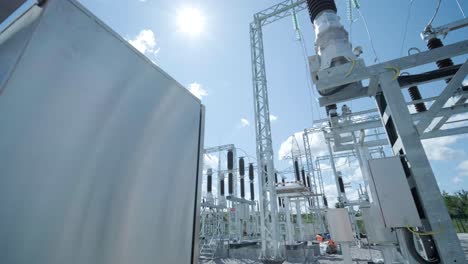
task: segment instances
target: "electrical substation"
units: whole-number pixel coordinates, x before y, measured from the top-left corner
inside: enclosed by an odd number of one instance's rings
[[[411,49],[406,56],[386,61],[365,61],[361,54],[374,52],[354,45],[337,12],[337,6],[346,6],[349,20],[356,13],[362,16],[359,0],[285,0],[253,14],[253,21],[243,21],[249,27],[255,138],[255,153],[248,153],[232,141],[215,147],[204,144],[206,112],[224,110],[207,108],[180,84],[76,0],[0,0],[0,223],[0,263],[13,264],[228,263],[467,263],[466,237],[457,234],[421,140],[468,134],[468,121],[458,118],[468,112],[468,39],[453,43],[445,42],[445,36],[460,33],[468,24],[468,18],[456,19],[446,25],[434,23],[442,0],[434,0],[437,7],[428,24],[418,32],[407,33],[420,35],[428,50]],[[312,121],[308,127],[293,128],[302,133],[292,136],[288,153],[282,157],[275,156],[265,58],[263,29],[282,19],[290,18],[299,38],[306,38],[298,29],[297,16],[300,12],[308,15],[314,34],[314,53],[306,55],[310,87],[327,116]],[[364,98],[372,102],[375,107],[354,111],[351,101]],[[420,91],[429,85],[436,87],[437,95],[425,98]],[[325,154],[314,150],[317,140],[326,147]],[[361,175],[358,185],[345,180],[355,174]],[[335,195],[332,200],[325,181],[332,181]],[[291,167],[274,166],[279,157]]]

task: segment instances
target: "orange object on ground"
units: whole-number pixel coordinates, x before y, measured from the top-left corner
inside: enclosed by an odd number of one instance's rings
[[[316,240],[319,242],[323,242],[323,237],[321,235],[317,234],[316,236]]]
[[[337,252],[337,246],[335,242],[331,239],[328,240],[328,245],[326,251],[327,254],[336,254]]]

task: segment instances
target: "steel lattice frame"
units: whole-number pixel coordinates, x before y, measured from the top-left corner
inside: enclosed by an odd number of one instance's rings
[[[466,94],[462,84],[468,73],[468,59],[453,75],[440,77],[442,79],[451,78],[448,84],[438,96],[424,100],[433,102],[427,111],[411,115],[401,89],[405,87],[398,82],[398,71],[413,68],[444,59],[468,54],[468,39],[457,43],[405,57],[366,67],[358,67],[348,76],[337,73],[338,68],[334,68],[330,71],[323,72],[316,84],[320,88],[337,86],[363,80],[370,79],[370,83],[366,90],[367,96],[375,97],[381,118],[381,122],[387,133],[394,155],[400,155],[407,167],[406,174],[407,180],[416,204],[420,206],[418,212],[421,219],[423,231],[443,230],[443,232],[436,232],[431,236],[423,236],[427,241],[428,249],[434,248],[429,245],[434,242],[442,263],[464,262],[465,257],[453,227],[451,220],[444,203],[429,161],[420,139],[463,134],[468,132],[468,126],[443,129],[431,128],[429,124],[440,124],[439,117],[444,122],[454,115],[467,112],[468,106],[465,102]],[[340,98],[332,96],[327,98],[328,102],[347,101],[361,97],[360,91],[354,90]],[[404,229],[398,229],[400,248],[405,249],[411,247],[403,238]],[[449,99],[457,96],[461,96],[452,107],[444,107]],[[409,254],[405,253],[411,264],[417,262],[414,258]],[[417,85],[427,81],[422,80],[411,83]],[[339,127],[342,133],[346,131]]]
[[[450,226],[449,218],[444,205],[439,203],[440,198],[434,200],[430,197],[441,197],[428,161],[419,139],[468,133],[468,127],[464,127],[440,130],[439,128],[448,120],[449,116],[458,113],[465,112],[465,99],[459,99],[451,109],[443,108],[443,104],[454,91],[455,82],[446,87],[446,91],[434,99],[433,107],[426,113],[420,114],[418,126],[414,128],[412,121],[411,116],[405,108],[407,104],[399,92],[401,88],[389,72],[389,68],[401,70],[424,64],[433,62],[439,59],[465,54],[468,47],[468,40],[459,43],[368,67],[357,67],[350,76],[333,73],[341,67],[335,67],[333,72],[325,72],[316,85],[324,89],[354,82],[369,78],[369,86],[357,91],[351,91],[318,99],[321,105],[346,101],[360,97],[375,96],[376,91],[380,90],[379,83],[391,106],[387,108],[389,114],[400,117],[396,125],[398,134],[404,135],[400,145],[405,146],[404,141],[410,146],[414,142],[419,142],[415,149],[406,153],[406,158],[421,166],[414,166],[414,174],[411,180],[417,187],[424,187],[423,205],[432,208],[429,219],[424,226],[430,228],[436,226],[435,220],[443,218],[444,224]],[[278,235],[276,194],[274,184],[267,184],[274,182],[274,169],[267,85],[264,59],[262,27],[273,22],[306,9],[306,0],[287,0],[260,12],[254,15],[254,20],[250,25],[250,29],[255,118],[256,126],[256,137],[259,180],[261,217],[262,253],[262,258],[281,258]],[[455,243],[456,237],[451,230],[445,234],[436,235],[437,244],[443,260],[461,258],[459,244]],[[432,130],[428,128],[432,119],[438,116],[443,118]],[[431,183],[425,183],[421,177],[425,174],[429,174]],[[465,74],[466,67],[457,74]],[[340,66],[350,68],[348,64]],[[409,134],[408,129],[413,129]],[[433,206],[431,202],[438,205]],[[394,105],[399,105],[399,109]]]
[[[258,164],[257,169],[259,177],[260,207],[261,232],[262,242],[262,258],[269,259],[280,259],[282,254],[280,248],[280,244],[277,214],[278,209],[276,203],[277,199],[274,181],[274,167],[270,117],[264,55],[262,26],[266,25],[290,15],[294,12],[297,12],[306,9],[305,0],[287,0],[260,12],[254,15],[254,20],[250,25],[251,54],[252,58],[252,72],[253,90],[256,130],[256,148]]]

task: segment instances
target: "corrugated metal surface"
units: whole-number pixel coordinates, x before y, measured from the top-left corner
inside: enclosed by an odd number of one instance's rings
[[[190,263],[194,236],[194,225],[198,226],[196,212],[199,160],[201,129],[201,102],[124,41],[74,1],[49,0],[38,24],[28,39],[24,50],[7,79],[0,100],[0,123],[2,127],[0,141],[0,263],[51,264]],[[0,50],[8,49],[8,45],[0,45]]]

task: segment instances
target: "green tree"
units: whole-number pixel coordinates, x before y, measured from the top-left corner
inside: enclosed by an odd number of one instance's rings
[[[444,191],[443,191],[442,195],[443,197],[449,213],[452,218],[468,218],[468,191],[462,190],[459,191],[454,193],[455,194],[450,194]]]
[[[466,232],[467,228],[468,218],[468,192],[464,190],[459,191],[454,193],[455,194],[450,194],[444,191],[442,194],[449,214],[453,221],[454,225],[458,232]]]

